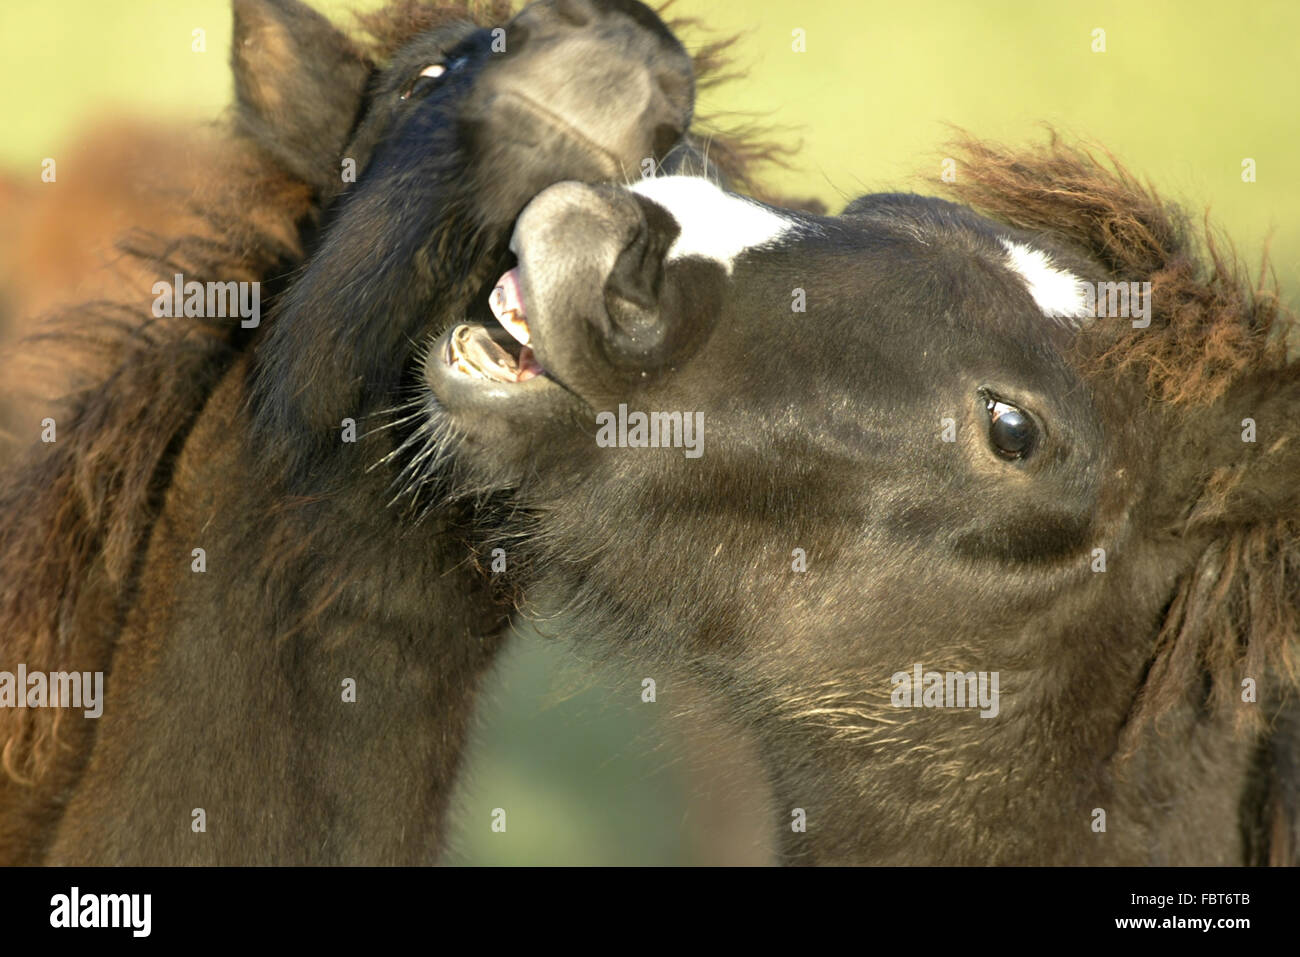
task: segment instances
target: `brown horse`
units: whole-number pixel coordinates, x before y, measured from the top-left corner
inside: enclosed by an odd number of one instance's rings
[[[443,817],[479,681],[495,656],[510,608],[470,543],[470,506],[430,507],[426,487],[392,505],[415,424],[391,411],[411,396],[424,345],[454,318],[486,314],[492,279],[512,260],[506,245],[516,212],[545,185],[564,179],[621,181],[656,163],[706,163],[743,185],[749,165],[771,153],[751,137],[711,137],[706,159],[690,131],[695,81],[691,60],[654,12],[631,0],[541,2],[511,17],[505,4],[397,2],[364,17],[356,40],[295,0],[236,0],[233,60],[238,109],[211,165],[224,173],[192,199],[202,224],[179,235],[137,233],[128,244],[156,281],[140,300],[84,306],[55,319],[37,339],[49,360],[76,370],[78,386],[61,404],[44,408],[43,437],[4,478],[0,493],[0,690],[28,705],[69,703],[46,697],[76,674],[108,676],[98,719],[69,706],[0,708],[0,860],[11,863],[273,863],[430,862],[443,844]],[[725,43],[697,53],[694,72],[715,75]]]

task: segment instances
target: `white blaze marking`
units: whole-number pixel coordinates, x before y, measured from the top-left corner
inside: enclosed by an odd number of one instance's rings
[[[728,194],[706,179],[692,176],[669,176],[643,179],[631,187],[633,191],[665,208],[679,224],[680,232],[667,254],[668,261],[688,257],[697,257],[719,262],[730,275],[736,258],[746,250],[772,242],[796,226],[795,221],[739,196]]]
[[[1031,296],[1044,314],[1050,317],[1078,320],[1089,316],[1085,282],[1072,273],[1055,267],[1045,252],[1004,238],[1000,241],[1007,250],[1009,267],[1023,279]]]

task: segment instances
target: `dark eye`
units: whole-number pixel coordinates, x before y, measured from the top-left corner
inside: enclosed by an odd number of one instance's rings
[[[996,452],[1004,458],[1021,460],[1032,451],[1038,439],[1038,428],[1032,417],[1023,410],[990,394],[984,396],[989,419],[989,439]]]
[[[448,67],[441,63],[435,63],[424,67],[418,75],[400,96],[404,100],[414,97],[421,97],[428,93],[437,83],[440,78],[448,71]],[[453,68],[459,65],[459,61],[453,61]]]

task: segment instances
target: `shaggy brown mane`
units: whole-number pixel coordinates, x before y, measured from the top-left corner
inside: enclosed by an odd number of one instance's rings
[[[67,389],[63,396],[46,396],[47,412],[58,428],[56,443],[34,445],[0,481],[0,508],[7,517],[0,529],[0,616],[6,625],[6,657],[40,671],[102,668],[101,652],[77,634],[89,603],[105,599],[120,611],[131,591],[133,566],[153,521],[157,495],[165,485],[167,455],[201,409],[216,380],[238,347],[239,325],[154,319],[149,308],[148,282],[135,302],[93,302],[48,316],[8,364],[16,380],[35,390],[52,381]],[[253,281],[267,278],[301,255],[299,223],[311,210],[308,190],[264,165],[251,149],[238,143],[214,144],[227,176],[192,198],[196,232],[169,239],[141,231],[124,237],[119,246],[140,265],[140,273]],[[3,768],[15,781],[36,779],[52,759],[60,709],[5,709],[0,715]]]
[[[190,207],[189,232],[166,237],[140,230],[119,244],[138,266],[140,298],[116,303],[92,302],[49,317],[7,365],[8,379],[23,388],[61,392],[45,406],[58,425],[57,442],[33,446],[0,480],[0,618],[4,623],[5,660],[25,663],[31,671],[108,670],[113,636],[92,631],[88,622],[117,622],[133,598],[135,564],[148,539],[173,455],[225,369],[248,341],[238,324],[151,318],[149,280],[183,272],[187,280],[279,281],[302,259],[304,231],[315,225],[319,213],[311,187],[283,172],[251,143],[225,128],[205,140],[205,164],[212,168],[212,183],[195,196],[176,200]],[[436,2],[393,0],[380,9],[356,15],[359,41],[372,62],[381,63],[416,34],[454,20],[469,19],[481,25],[504,22],[518,5],[505,0]],[[12,782],[33,783],[49,770],[56,755],[61,709],[0,709],[0,763]],[[758,191],[755,175],[764,163],[783,163],[790,150],[767,139],[767,131],[752,126],[731,133],[707,132],[708,156],[738,187],[775,202],[783,200]],[[706,87],[725,80],[732,38],[703,43],[694,56],[698,85]],[[670,28],[694,25],[679,18]]]
[[[1133,375],[1144,385],[1152,408],[1164,403],[1186,421],[1250,379],[1273,375],[1279,388],[1298,374],[1287,358],[1287,341],[1295,319],[1282,305],[1265,258],[1253,284],[1229,246],[1226,252],[1206,221],[1199,238],[1181,209],[1166,201],[1106,152],[1065,144],[1055,132],[1040,147],[1016,150],[980,140],[962,131],[953,144],[961,173],[948,190],[958,199],[1009,225],[1049,233],[1096,259],[1117,279],[1152,282],[1151,327],[1139,330],[1127,322],[1108,324],[1086,337],[1079,358],[1084,370],[1098,381]],[[1127,732],[1129,750],[1148,723],[1190,700],[1234,719],[1242,730],[1259,731],[1300,690],[1300,515],[1281,518],[1261,508],[1256,521],[1221,527],[1192,572],[1180,582],[1153,649],[1150,669]],[[1188,535],[1219,521],[1222,503],[1240,479],[1241,467],[1216,466],[1201,477],[1204,492],[1181,526]],[[1260,706],[1242,707],[1239,684],[1244,676],[1254,676],[1260,684]],[[1198,700],[1208,678],[1208,700]]]

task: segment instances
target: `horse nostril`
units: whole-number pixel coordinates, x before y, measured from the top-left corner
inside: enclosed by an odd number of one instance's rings
[[[642,168],[648,158],[657,163],[674,147],[689,126],[694,103],[694,82],[691,60],[650,8],[635,0],[550,0],[526,6],[511,22],[506,39],[507,56],[518,56],[508,71],[497,70],[500,58],[494,57],[477,97],[487,104],[497,92],[508,94],[514,103],[510,119],[500,120],[502,138],[539,145],[551,160],[561,160],[568,179],[616,179],[626,171]],[[575,167],[570,157],[583,141],[600,148]],[[575,81],[574,64],[581,64],[580,81]],[[540,172],[548,167],[545,159],[534,167]]]
[[[592,11],[586,0],[557,0],[553,10],[562,20],[576,27],[584,27],[591,21]]]
[[[625,206],[626,199],[620,196],[620,205],[636,217],[623,239],[623,245],[604,284],[603,293],[605,313],[612,327],[606,345],[607,355],[619,366],[640,368],[658,365],[667,359],[673,347],[674,330],[665,322],[660,310],[660,299],[663,288],[667,250],[679,232],[678,224],[664,208],[635,196],[635,207]]]
[[[658,86],[670,103],[677,105],[689,105],[691,101],[693,81],[691,77],[678,71],[668,70],[660,70],[655,75],[654,79]]]
[[[655,128],[652,138],[652,148],[654,157],[659,158],[665,157],[674,149],[684,132],[680,127],[665,123],[661,123]]]
[[[502,56],[509,57],[516,56],[524,50],[530,38],[530,32],[527,25],[517,18],[507,26],[505,46]]]

